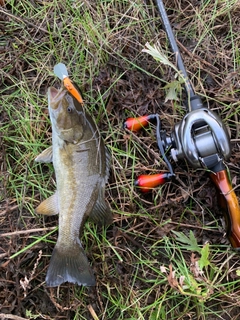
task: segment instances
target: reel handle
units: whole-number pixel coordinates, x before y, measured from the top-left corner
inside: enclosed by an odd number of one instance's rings
[[[151,115],[147,115],[134,118],[127,118],[123,124],[123,128],[132,131],[136,132],[145,127],[151,123],[155,124],[156,126],[156,137],[159,150],[162,157],[166,164],[167,164],[169,171],[168,175],[172,177],[175,177],[174,172],[172,166],[167,157],[166,152],[166,147],[165,143],[168,142],[164,139],[165,137],[165,131],[161,130],[161,124],[160,119],[158,114],[149,114]],[[156,182],[156,186],[157,186],[163,183]],[[161,173],[160,176],[158,174],[159,181],[161,181]]]

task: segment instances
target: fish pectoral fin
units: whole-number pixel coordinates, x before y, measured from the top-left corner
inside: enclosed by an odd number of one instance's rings
[[[35,213],[39,214],[48,215],[55,215],[59,213],[58,206],[58,196],[56,191],[54,194],[42,202],[40,204],[35,210]]]
[[[79,240],[66,250],[66,247],[63,251],[62,246],[56,245],[53,251],[46,277],[46,285],[49,287],[55,287],[60,285],[65,282],[77,283],[78,285],[91,286],[95,286],[95,278],[91,269],[89,265],[88,260]]]
[[[39,154],[35,159],[36,162],[48,163],[52,162],[52,157],[53,153],[52,146],[49,147]]]
[[[89,216],[89,217],[92,221],[96,223],[100,223],[106,225],[108,225],[112,223],[112,214],[111,210],[109,206],[106,202],[103,197],[103,192],[100,192],[99,196],[92,211]]]

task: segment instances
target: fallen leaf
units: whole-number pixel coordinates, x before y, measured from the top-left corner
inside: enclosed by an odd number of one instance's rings
[[[199,278],[198,277],[203,275],[203,271],[200,269],[198,261],[199,261],[199,257],[198,259],[194,253],[192,253],[191,256],[190,261],[191,259],[190,270],[194,276],[195,278]]]
[[[169,267],[169,274],[167,276],[168,281],[169,285],[173,288],[177,288],[178,290],[179,284],[176,278],[175,277],[175,271],[173,271],[172,264],[170,264]]]

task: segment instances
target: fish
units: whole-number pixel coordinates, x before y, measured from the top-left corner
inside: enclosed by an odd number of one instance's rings
[[[52,128],[52,145],[46,149],[36,157],[35,161],[45,163],[53,162],[56,180],[56,192],[51,196],[40,204],[35,210],[36,214],[52,215],[59,214],[59,221],[58,236],[56,244],[53,250],[46,276],[46,285],[49,287],[55,287],[67,282],[85,286],[94,286],[96,282],[94,274],[80,240],[84,224],[88,218],[97,223],[108,225],[112,222],[112,213],[110,207],[105,200],[105,187],[109,177],[110,161],[110,155],[99,132],[98,128],[92,118],[86,110],[83,104],[63,86],[60,90],[53,87],[48,88],[48,107]],[[75,91],[79,89],[74,86]]]

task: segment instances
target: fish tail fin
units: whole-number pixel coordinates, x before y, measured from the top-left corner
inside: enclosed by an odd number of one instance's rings
[[[46,277],[46,285],[49,287],[53,287],[58,286],[65,282],[77,283],[78,285],[91,286],[95,286],[95,278],[92,270],[89,265],[88,260],[85,254],[79,239],[77,243],[67,250],[61,250],[60,246],[56,245],[53,251]]]

